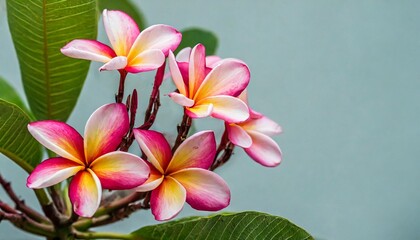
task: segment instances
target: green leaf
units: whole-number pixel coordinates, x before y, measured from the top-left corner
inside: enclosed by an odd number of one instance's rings
[[[31,0],[7,0],[7,11],[9,26],[18,58],[24,87],[31,110],[38,119],[52,119],[66,121],[75,105],[81,90],[89,68],[90,61],[69,58],[60,53],[60,48],[70,41],[77,38],[96,39],[97,21],[96,0]]]
[[[27,113],[29,113],[29,111],[26,107],[22,100],[16,91],[4,78],[0,77],[0,99],[2,99],[8,102],[12,103],[16,105]]]
[[[182,49],[186,47],[193,47],[197,44],[199,43],[203,44],[206,48],[206,54],[209,55],[215,55],[218,44],[218,40],[215,34],[209,31],[203,29],[197,28],[189,28],[191,29],[186,29],[181,31],[182,35],[182,40],[179,46],[175,52],[175,54],[179,52]]]
[[[35,140],[27,130],[27,126],[30,121],[29,117],[25,112],[15,105],[4,100],[0,99],[0,152],[4,154],[29,173],[32,172],[33,168],[40,162],[42,155],[41,145]]]
[[[114,10],[120,10],[126,13],[132,17],[136,22],[141,30],[143,30],[147,25],[144,15],[137,6],[130,1],[128,0],[98,0],[98,7],[101,12],[105,9]]]
[[[244,212],[240,213],[227,213],[209,216],[210,217],[191,217],[156,225],[144,227],[132,233],[134,239],[141,240],[163,240],[167,239],[173,240],[177,239],[182,240],[194,240],[209,239],[220,240],[239,239],[244,240],[274,239],[278,240],[282,239],[295,240],[299,240],[314,239],[311,235],[304,230],[292,223],[286,219],[264,213],[256,212]]]

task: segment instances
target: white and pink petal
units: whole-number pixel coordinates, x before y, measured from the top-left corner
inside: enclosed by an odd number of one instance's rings
[[[104,64],[104,65],[99,68],[99,71],[107,70],[108,71],[114,70],[123,69],[127,66],[127,58],[123,56],[118,56],[113,58],[108,62]]]
[[[197,168],[208,169],[213,162],[216,152],[216,145],[215,136],[213,131],[201,131],[189,137],[179,146],[175,152],[169,165],[166,172],[168,174],[176,172],[186,168]]]
[[[168,175],[159,186],[159,187],[152,191],[151,195],[150,204],[152,213],[156,220],[160,221],[172,219],[181,211],[186,200],[186,191],[184,187],[177,181]]]
[[[128,114],[125,105],[120,103],[113,103],[104,105],[97,109],[90,117],[87,122],[85,129],[84,149],[85,151],[86,161],[89,163],[100,156],[116,150],[129,128]]]
[[[282,153],[277,143],[272,139],[270,137],[258,132],[254,131],[248,131],[248,132],[252,139],[252,145],[248,148],[244,148],[245,152],[254,160],[258,163],[264,166],[269,167],[274,167],[280,164],[282,159]]]
[[[144,183],[148,179],[150,172],[149,166],[139,157],[130,153],[119,151],[114,151],[101,156],[93,161],[90,166],[90,168],[96,175],[100,180],[103,189],[120,190],[131,189],[136,187]]]
[[[116,56],[115,52],[108,46],[100,42],[93,40],[79,39],[75,39],[77,40],[73,40],[64,46],[60,51],[65,55],[69,57],[94,61],[103,62],[109,62],[112,58]]]
[[[142,31],[141,32],[133,44],[129,53],[128,56],[129,59],[133,59],[141,53],[149,49],[157,49],[162,51],[165,56],[167,56],[169,51],[174,51],[178,46],[181,41],[182,36],[180,32],[179,32],[174,28],[168,25],[158,24],[159,25],[154,25],[147,28]]]
[[[134,58],[130,58],[130,60],[125,70],[132,73],[136,73],[154,70],[158,68],[163,64],[165,60],[165,56],[160,49],[149,49],[142,52]]]
[[[252,140],[248,133],[240,126],[236,124],[232,123],[231,124],[227,123],[225,125],[228,133],[228,137],[231,142],[235,145],[245,148],[247,148],[251,146],[252,144]]]
[[[186,189],[187,195],[186,201],[195,209],[199,210],[212,211],[217,211],[222,209],[228,206],[230,202],[230,191],[228,186],[224,180],[219,176],[215,173],[210,171],[198,168],[190,168],[178,172],[170,176],[179,182]]]
[[[182,94],[174,92],[170,93],[167,95],[176,103],[182,106],[187,107],[192,107],[194,104],[194,100],[191,99]]]
[[[270,136],[278,134],[282,132],[282,128],[275,122],[267,117],[263,116],[262,117],[253,119],[250,119],[240,124],[244,129],[248,131],[249,130],[256,131],[264,134]]]
[[[195,104],[194,106],[190,107],[186,107],[185,111],[188,116],[192,118],[201,118],[210,116],[213,110],[213,104],[209,103],[205,103],[207,104]]]
[[[106,8],[103,12],[103,21],[107,35],[117,55],[122,56],[127,56],[134,42],[139,35],[139,31],[138,27],[136,23],[130,16],[125,13],[121,11],[115,10],[106,10]]]
[[[220,119],[230,123],[242,122],[249,118],[249,111],[247,106],[244,102],[239,99],[235,97],[224,95],[220,95],[218,96],[214,96],[205,98],[196,103],[196,105],[206,105],[210,104],[214,106],[211,115],[212,117]]]
[[[150,130],[145,130],[135,129],[133,130],[135,138],[144,154],[148,157],[147,158],[155,168],[163,174],[168,165],[172,155],[170,145],[162,134],[156,131]]]
[[[202,83],[200,87],[197,91],[194,100],[202,99],[211,96],[223,95],[227,95],[236,97],[246,88],[249,83],[250,79],[250,72],[246,64],[242,62],[236,60],[230,59],[225,59],[219,64],[210,71]]]
[[[145,192],[150,191],[158,187],[162,182],[164,178],[164,175],[155,168],[151,163],[147,162],[146,162],[148,165],[150,169],[150,173],[149,177],[146,182],[139,186],[134,189],[136,191],[141,192]]]
[[[84,153],[83,139],[81,135],[72,127],[65,123],[53,120],[44,120],[42,121],[33,122],[28,124],[28,129],[32,136],[45,147],[62,157],[69,159],[77,163],[82,164],[85,162]]]
[[[66,159],[64,158],[58,157],[56,158],[51,158],[44,161],[39,164],[32,172],[29,176],[27,180],[27,187],[30,188],[37,189],[42,188],[49,187],[63,181],[68,178],[74,175],[85,168],[84,165],[79,164],[71,160]]]
[[[93,171],[89,169],[84,170],[86,171],[81,171],[76,174],[73,178],[69,186],[69,194],[70,200],[73,205],[73,209],[76,214],[83,217],[92,217],[98,208],[101,200],[102,192],[100,181]]]

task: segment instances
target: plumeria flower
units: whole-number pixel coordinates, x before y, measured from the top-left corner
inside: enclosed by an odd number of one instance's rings
[[[206,68],[205,46],[198,44],[191,51],[188,63],[184,62],[177,62],[172,52],[169,53],[169,64],[172,78],[179,92],[173,92],[169,94],[173,101],[185,107],[185,110],[189,117],[194,118],[200,118],[210,116],[224,120],[228,122],[238,122],[246,120],[249,116],[248,106],[237,97],[248,85],[250,78],[250,73],[248,67],[242,62],[235,59],[225,59],[221,61],[213,68]]]
[[[188,64],[191,53],[192,48],[191,47],[188,47],[181,49],[176,56],[176,60],[178,63],[179,64],[183,62],[187,63],[186,68],[186,72],[188,75]],[[218,56],[215,55],[205,56],[206,67],[207,71],[208,71],[215,67],[222,59]]]
[[[274,167],[280,164],[282,157],[281,151],[278,145],[270,136],[281,133],[282,129],[279,125],[267,117],[255,111],[250,108],[250,118],[243,122],[239,123],[224,123],[228,132],[228,137],[231,142],[236,145],[242,147],[249,156],[258,163],[267,167]],[[239,97],[247,103],[246,94],[246,90]]]
[[[170,26],[161,24],[148,27],[141,32],[133,19],[124,12],[112,10],[103,10],[103,21],[107,35],[110,41],[112,48],[102,43],[95,40],[75,39],[62,48],[61,51],[64,55],[75,58],[96,61],[106,63],[98,70],[118,70],[123,69],[128,72],[132,73],[136,73],[154,70],[162,65],[169,51],[177,48],[182,38],[181,34],[174,28]]]
[[[84,217],[92,217],[99,206],[101,200],[102,188],[116,190],[131,189],[138,186],[146,181],[150,173],[148,165],[140,158],[130,153],[115,151],[129,128],[128,114],[124,104],[109,104],[101,107],[92,114],[85,127],[84,139],[75,129],[63,122],[49,120],[33,122],[28,125],[29,131],[37,141],[60,156],[48,159],[40,163],[29,176],[27,180],[27,186],[34,189],[49,187],[73,176],[69,186],[69,196],[75,213]]]
[[[229,205],[230,199],[230,191],[227,185],[223,179],[215,173],[208,170],[212,163],[216,152],[216,143],[213,131],[203,131],[195,134],[185,140],[172,155],[170,146],[162,134],[158,132],[150,130],[142,130],[134,129],[134,135],[142,150],[150,162],[151,173],[149,178],[146,183],[136,188],[137,191],[144,192],[152,190],[150,201],[151,210],[156,220],[167,220],[176,216],[181,210],[186,201],[193,208],[198,210],[217,211],[222,209]]]

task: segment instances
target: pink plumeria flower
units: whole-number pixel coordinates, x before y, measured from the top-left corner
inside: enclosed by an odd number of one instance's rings
[[[74,212],[80,216],[87,217],[93,216],[100,204],[102,192],[102,188],[116,190],[131,189],[138,186],[146,181],[150,173],[148,165],[138,156],[125,152],[115,151],[129,128],[128,114],[124,104],[109,104],[101,107],[93,113],[86,124],[84,138],[73,128],[65,123],[51,120],[33,122],[28,125],[29,131],[37,141],[60,156],[48,159],[40,163],[29,176],[27,180],[27,187],[36,189],[48,187],[56,184],[74,175],[69,186],[69,196],[73,206]]]
[[[204,131],[194,134],[182,143],[172,156],[170,146],[162,134],[158,132],[150,130],[142,130],[134,129],[134,135],[142,150],[150,162],[151,173],[149,178],[146,183],[136,188],[137,191],[144,192],[152,190],[150,201],[151,210],[156,220],[168,220],[176,216],[182,209],[185,201],[193,208],[198,210],[215,211],[221,210],[229,205],[230,201],[230,191],[227,185],[223,179],[215,173],[208,170],[212,163],[216,152],[216,143],[213,131]]]
[[[188,64],[192,49],[191,47],[186,47],[179,51],[177,55],[176,56],[176,60],[178,63],[183,62],[187,63]],[[205,56],[206,67],[207,71],[208,71],[215,67],[222,59],[218,56],[215,55]],[[188,74],[188,71],[185,72]],[[186,65],[187,67],[188,69],[188,65]]]
[[[243,122],[239,123],[224,123],[228,132],[228,137],[231,142],[236,145],[242,147],[249,156],[258,163],[267,167],[274,167],[280,164],[282,159],[282,154],[278,145],[270,136],[281,133],[282,129],[278,124],[267,117],[255,111],[250,108],[250,118]],[[246,95],[246,90],[240,96],[240,98],[247,102]]]
[[[172,78],[179,92],[173,92],[169,94],[173,101],[185,107],[186,113],[192,118],[200,118],[210,116],[224,120],[228,122],[238,122],[246,120],[249,116],[248,106],[237,97],[248,85],[250,78],[250,73],[247,65],[242,62],[235,59],[225,59],[221,61],[213,68],[206,68],[205,47],[199,43],[191,51],[188,62],[177,62],[172,52],[169,53],[169,64]]]
[[[154,70],[162,65],[169,51],[177,48],[182,38],[181,34],[174,28],[170,26],[161,24],[148,27],[141,32],[133,19],[124,12],[112,10],[103,10],[103,21],[107,35],[113,48],[95,40],[75,39],[62,48],[61,51],[64,55],[75,58],[96,61],[105,63],[99,70],[124,70],[131,73],[136,73]]]

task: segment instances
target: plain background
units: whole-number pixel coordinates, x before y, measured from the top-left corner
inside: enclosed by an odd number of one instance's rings
[[[149,24],[165,23],[180,29],[197,25],[215,32],[220,40],[218,56],[241,58],[251,68],[252,78],[249,88],[251,106],[282,125],[284,133],[274,138],[283,150],[284,158],[281,165],[273,169],[264,168],[251,160],[239,148],[229,163],[217,171],[228,183],[232,192],[232,201],[226,211],[258,210],[285,217],[306,229],[314,236],[321,239],[420,239],[420,193],[419,189],[420,171],[419,146],[420,126],[420,1],[376,1],[372,0],[348,1],[323,0],[319,1],[283,1],[271,0],[262,1],[234,0],[192,1],[180,0],[176,1],[141,1],[137,2],[145,14]],[[98,73],[99,63],[93,63],[79,101],[68,122],[82,132],[87,118],[98,107],[110,101],[117,86],[116,73]],[[22,93],[18,64],[7,27],[3,0],[0,5],[0,74]],[[29,204],[34,204],[34,196],[25,186],[26,174],[4,157],[0,156],[0,173],[12,181],[18,194],[28,199]],[[170,102],[163,96],[162,116],[156,126],[173,132],[180,119],[179,106]],[[149,212],[144,211],[134,215],[129,219],[105,229],[113,231],[130,231],[142,226],[156,223]],[[130,76],[128,88],[140,88],[140,94],[146,100],[152,81],[152,75]],[[6,221],[0,224],[0,239],[27,239],[26,235],[15,229]],[[198,125],[218,129],[219,121],[205,120]],[[179,216],[208,213],[192,211],[187,205]],[[108,43],[101,21],[99,27],[99,40]],[[166,94],[173,89],[168,81]],[[0,199],[6,198],[4,192],[0,191]],[[133,145],[133,152],[138,151],[138,147]]]

